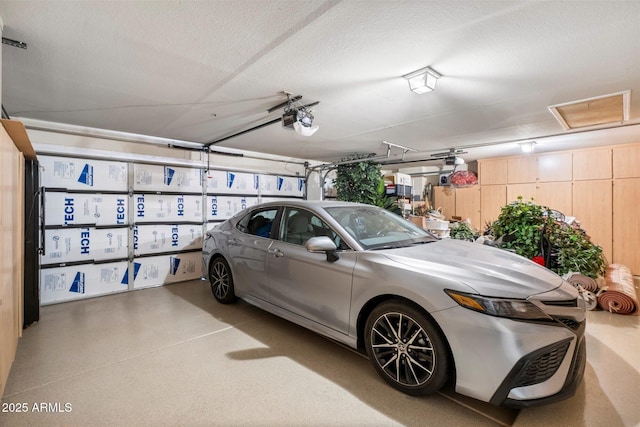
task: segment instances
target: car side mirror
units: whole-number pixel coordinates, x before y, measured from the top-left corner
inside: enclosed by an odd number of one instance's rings
[[[307,240],[305,244],[307,251],[316,253],[321,252],[325,252],[327,257],[327,261],[334,262],[338,260],[339,258],[336,252],[337,247],[333,241],[329,237],[325,236],[316,236],[318,237],[313,237]]]

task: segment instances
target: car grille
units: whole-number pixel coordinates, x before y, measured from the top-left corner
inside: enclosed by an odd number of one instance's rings
[[[579,329],[583,322],[579,322],[574,319],[570,318],[556,317],[554,317],[554,319],[563,324],[569,328],[575,331]]]
[[[544,301],[540,301],[544,304],[550,306],[571,307],[577,307],[578,305],[577,299],[574,299],[570,300],[564,300],[558,301],[559,300]]]
[[[544,382],[554,375],[562,362],[570,345],[570,341],[565,341],[554,346],[539,355],[535,358],[527,361],[516,381],[514,387],[522,387],[536,384]]]
[[[579,331],[584,324],[585,324],[585,320],[579,321],[571,316],[564,316],[560,314],[554,314],[555,315],[550,315],[554,321],[559,323],[572,330],[580,335]],[[569,300],[540,300],[540,304],[541,303],[546,306],[555,307],[577,308],[579,306],[577,298]],[[560,311],[556,309],[555,312]]]

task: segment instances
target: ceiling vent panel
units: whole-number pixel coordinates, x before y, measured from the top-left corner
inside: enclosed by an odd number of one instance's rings
[[[563,127],[565,130],[606,125],[613,123],[622,123],[629,120],[630,96],[630,91],[625,91],[592,98],[566,103],[549,106],[548,109]]]

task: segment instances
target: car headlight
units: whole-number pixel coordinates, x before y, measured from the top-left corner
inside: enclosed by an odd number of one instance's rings
[[[444,290],[448,295],[462,307],[482,313],[494,316],[513,319],[532,320],[553,320],[543,312],[536,306],[528,301],[520,299],[513,299],[489,297],[450,290]]]

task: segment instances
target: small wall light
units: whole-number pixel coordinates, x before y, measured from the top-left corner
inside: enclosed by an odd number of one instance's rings
[[[436,82],[441,76],[441,75],[429,67],[426,67],[402,76],[408,80],[410,88],[414,93],[421,94],[435,90]]]
[[[535,141],[526,141],[528,142],[519,143],[521,150],[524,153],[529,153],[533,152],[535,147],[536,143]]]

